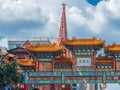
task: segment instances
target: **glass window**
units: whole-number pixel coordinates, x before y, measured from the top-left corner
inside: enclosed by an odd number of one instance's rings
[[[78,85],[76,84],[72,84],[73,87],[76,87]]]
[[[76,88],[72,88],[72,90],[78,90]]]
[[[22,45],[20,44],[16,44],[16,47],[20,47]]]
[[[105,67],[106,68],[108,68],[107,64]]]
[[[99,64],[98,66],[97,64],[97,68],[100,68]]]
[[[16,48],[15,44],[9,44],[9,49],[11,49]]]
[[[104,68],[103,64],[101,67],[102,68]]]
[[[112,68],[111,64],[110,66],[109,64],[109,68]]]

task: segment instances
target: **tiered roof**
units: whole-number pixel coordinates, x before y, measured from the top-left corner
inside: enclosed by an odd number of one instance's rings
[[[68,56],[64,56],[63,55],[56,57],[54,60],[54,62],[72,62],[72,59]]]
[[[62,50],[62,47],[58,46],[54,44],[37,44],[34,46],[28,47],[27,50],[37,52],[54,52]]]
[[[31,59],[25,59],[21,60],[16,60],[17,64],[21,66],[35,66],[35,61],[34,61]]]
[[[96,62],[99,63],[106,63],[113,62],[113,58],[111,58],[107,56],[103,56],[99,55],[96,59]]]
[[[31,45],[30,41],[26,40],[24,44],[23,43],[22,48],[26,48],[31,46],[32,44]]]
[[[3,60],[5,64],[8,64],[16,60],[15,59],[14,57],[16,57],[12,54],[2,51],[1,53],[2,57],[2,61]]]
[[[84,46],[82,45],[87,46],[93,46],[100,45],[104,45],[105,41],[104,40],[95,38],[95,37],[87,39],[77,39],[74,37],[73,36],[72,40],[68,40],[64,41],[64,45],[78,46]]]
[[[116,52],[120,52],[120,44],[112,43],[114,44],[110,45],[104,46],[104,49],[108,51]]]

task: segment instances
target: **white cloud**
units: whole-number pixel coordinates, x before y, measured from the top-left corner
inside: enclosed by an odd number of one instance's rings
[[[86,9],[83,10],[83,9],[76,7],[74,7],[68,8],[68,20],[69,24],[73,27],[79,26],[79,28],[86,27],[89,32],[90,29],[91,33],[96,34],[102,34],[102,33],[107,31],[108,28],[110,30],[108,31],[113,31],[113,29],[115,29],[115,25],[116,27],[117,29],[115,30],[120,30],[119,29],[119,25],[116,25],[114,24],[117,22],[118,22],[117,24],[120,22],[120,11],[119,13],[120,7],[120,0],[112,0],[108,1],[102,1],[99,3],[98,3],[96,7],[95,7],[90,6],[92,5],[86,4]]]
[[[120,0],[111,0],[107,6],[106,4],[106,9],[108,9],[108,11],[109,11],[111,15],[109,15],[115,18],[120,18],[120,11],[119,13],[120,7]]]
[[[6,38],[4,38],[0,40],[0,46],[8,48],[8,39]]]
[[[2,21],[13,22],[19,20],[32,21],[36,22],[43,23],[47,20],[49,20],[49,16],[46,14],[44,14],[40,7],[40,5],[39,5],[34,2],[32,3],[33,0],[28,0],[19,2],[19,0],[17,1],[12,0],[6,1],[8,0],[4,1],[4,0],[0,2],[0,14],[1,12],[0,19]]]
[[[50,15],[49,17],[49,13],[46,9],[45,11],[41,6],[41,3],[38,2],[34,0],[20,0],[22,1],[18,0],[17,1],[15,0],[0,0],[0,33],[6,37],[11,38],[17,38],[21,39],[20,38],[24,39],[27,37],[25,36],[30,37],[31,37],[37,34],[38,37],[39,35],[38,33],[43,31],[47,24],[51,19]],[[14,34],[15,33],[17,34]]]
[[[97,4],[97,6],[93,6],[87,3],[86,0],[82,0],[78,1],[74,0],[43,0],[45,1],[37,0],[19,0],[16,2],[12,2],[15,0],[0,0],[0,14],[1,12],[0,19],[0,32],[2,35],[11,39],[12,38],[20,38],[24,39],[37,36],[46,37],[57,37],[59,32],[59,28],[61,12],[61,5],[64,1],[67,5],[66,11],[67,16],[68,32],[69,37],[71,37],[73,35],[77,37],[91,37],[93,36],[103,37],[106,39],[108,39],[112,37],[110,36],[114,34],[108,33],[105,32],[110,32],[114,33],[119,32],[120,24],[119,26],[120,18],[120,11],[119,13],[120,7],[120,0],[116,0],[104,1],[104,0]],[[115,36],[119,38],[118,34]],[[108,35],[103,36],[105,33]],[[119,41],[116,39],[115,39],[115,40]]]
[[[86,24],[86,19],[82,13],[82,9],[81,11],[79,8],[72,6],[74,7],[68,8],[69,10],[67,15],[68,17],[69,23],[75,24],[82,25]]]

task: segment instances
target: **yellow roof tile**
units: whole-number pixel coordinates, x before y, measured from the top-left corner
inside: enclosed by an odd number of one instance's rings
[[[61,55],[61,56],[56,57],[54,60],[54,62],[72,62],[72,59],[70,57],[66,56],[66,57]]]
[[[99,63],[106,63],[113,62],[113,58],[109,58],[108,56],[102,56],[100,55],[96,58],[96,62]]]
[[[32,46],[27,48],[27,50],[38,52],[54,52],[62,50],[62,47],[58,46],[54,44],[38,44],[34,46]]]
[[[16,61],[18,65],[25,66],[35,66],[35,61],[34,61],[30,59],[25,59],[23,60],[18,60]]]
[[[87,39],[79,39],[73,38],[72,40],[68,40],[64,41],[64,44],[69,45],[75,46],[79,46],[83,45],[90,46],[100,45],[103,44],[104,46],[105,41],[101,39],[98,39],[94,37],[93,38]]]
[[[115,52],[120,52],[120,44],[112,43],[114,44],[110,45],[104,46],[104,49],[107,50]]]

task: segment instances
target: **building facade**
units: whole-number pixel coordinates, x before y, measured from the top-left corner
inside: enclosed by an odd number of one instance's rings
[[[44,44],[51,44],[55,43],[56,39],[55,38],[41,37],[34,37],[27,40],[32,44],[31,45],[39,44],[37,43]],[[22,47],[26,41],[26,40],[8,40],[8,49],[10,50],[18,47]]]

